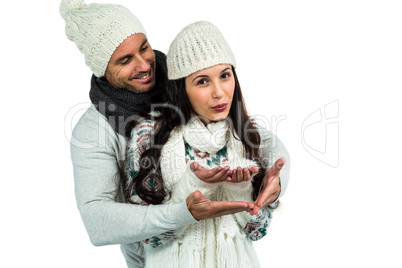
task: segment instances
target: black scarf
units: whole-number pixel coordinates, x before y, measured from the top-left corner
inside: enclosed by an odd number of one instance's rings
[[[140,93],[135,93],[127,89],[115,88],[103,77],[99,78],[93,75],[91,81],[91,89],[89,93],[91,101],[99,112],[104,115],[113,129],[118,133],[128,138],[132,127],[138,122],[141,117],[145,117],[150,111],[150,105],[163,102],[163,98],[166,94],[167,76],[166,57],[162,52],[155,50],[156,70],[155,69],[156,80],[155,87],[148,92]]]

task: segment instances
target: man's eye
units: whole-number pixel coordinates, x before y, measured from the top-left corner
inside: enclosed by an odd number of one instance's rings
[[[125,65],[130,61],[128,60],[130,59],[126,58],[120,61],[120,65]]]

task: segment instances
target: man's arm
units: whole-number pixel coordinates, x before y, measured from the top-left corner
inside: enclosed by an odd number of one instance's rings
[[[94,109],[90,109],[77,124],[74,130],[71,145],[71,154],[74,171],[75,189],[77,205],[83,221],[92,243],[97,246],[112,244],[122,244],[133,243],[163,232],[196,222],[187,208],[185,200],[181,203],[155,206],[138,206],[116,202],[120,183],[119,161],[118,156],[120,149],[125,151],[125,145],[121,149],[123,141],[110,127],[105,119]]]
[[[74,170],[75,189],[77,205],[83,221],[92,243],[97,246],[113,244],[128,244],[143,240],[150,237],[194,223],[198,220],[249,210],[250,204],[245,202],[219,202],[207,200],[200,192],[191,193],[183,202],[163,205],[154,205],[144,206],[121,203],[116,201],[120,185],[119,154],[126,149],[124,138],[115,133],[104,118],[92,106],[77,124],[74,130],[71,145],[71,154]]]

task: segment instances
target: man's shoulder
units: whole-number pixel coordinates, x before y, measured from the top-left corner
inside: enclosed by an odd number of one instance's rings
[[[74,132],[76,132],[82,130],[88,131],[91,130],[98,130],[100,127],[105,128],[108,124],[108,123],[105,117],[99,112],[97,110],[94,105],[91,105],[82,115],[77,123],[74,128]]]
[[[154,50],[156,49],[152,50],[154,51],[156,57],[158,57],[162,59],[165,59],[166,61],[166,54],[158,50]]]
[[[108,141],[108,143],[116,143],[112,141],[115,141],[120,143],[124,141],[124,137],[114,131],[107,120],[104,115],[97,111],[95,107],[92,104],[84,113],[80,118],[73,130],[71,138],[71,144],[74,145],[83,143],[87,144],[92,143],[98,143],[101,141]]]

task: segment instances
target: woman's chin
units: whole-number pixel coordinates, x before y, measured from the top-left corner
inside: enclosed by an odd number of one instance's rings
[[[223,115],[221,116],[217,116],[209,118],[208,119],[209,121],[214,122],[225,120],[228,116],[227,115]]]

